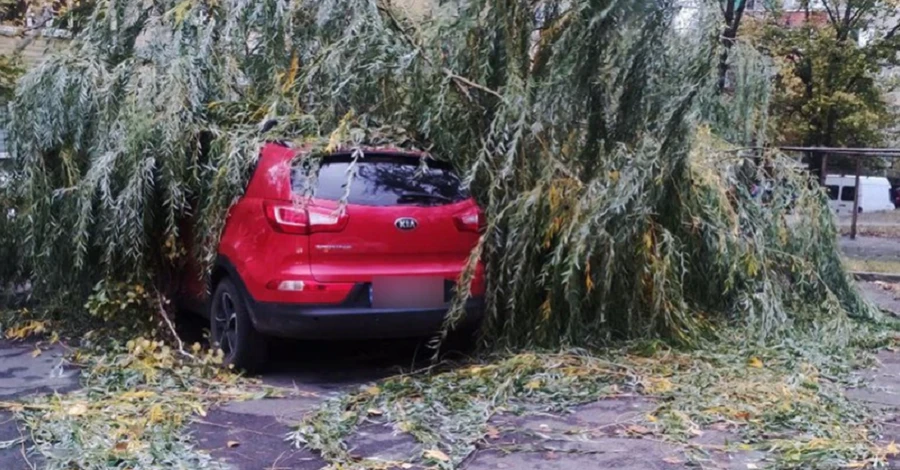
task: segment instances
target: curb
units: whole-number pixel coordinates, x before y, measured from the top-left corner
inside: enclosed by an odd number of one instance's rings
[[[854,277],[856,280],[870,282],[877,282],[875,281],[894,283],[900,283],[900,273],[896,274],[879,273],[869,272],[850,272],[850,275]]]

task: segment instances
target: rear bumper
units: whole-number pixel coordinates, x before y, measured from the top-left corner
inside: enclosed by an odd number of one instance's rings
[[[302,339],[378,339],[424,337],[439,331],[443,323],[448,310],[444,308],[436,309],[376,309],[368,307],[307,307],[295,304],[259,303],[250,302],[256,329],[262,333],[280,337]],[[470,299],[466,306],[466,316],[459,328],[474,326],[481,320],[484,310],[484,299]]]

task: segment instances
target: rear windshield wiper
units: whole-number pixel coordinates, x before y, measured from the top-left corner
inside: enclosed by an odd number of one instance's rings
[[[451,198],[438,194],[414,192],[407,192],[399,195],[397,199],[398,203],[411,202],[431,201],[454,202]]]

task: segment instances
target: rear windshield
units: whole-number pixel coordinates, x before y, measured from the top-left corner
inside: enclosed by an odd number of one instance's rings
[[[470,196],[462,187],[461,181],[448,164],[429,159],[426,166],[419,157],[380,155],[367,155],[359,159],[354,166],[355,174],[350,170],[353,158],[347,154],[322,158],[315,181],[315,187],[312,192],[314,198],[337,201],[344,196],[348,183],[350,187],[347,204],[378,206],[407,205],[442,205],[456,203],[466,199]],[[292,186],[295,193],[307,192],[307,182],[310,170],[306,168],[295,168],[292,173]]]

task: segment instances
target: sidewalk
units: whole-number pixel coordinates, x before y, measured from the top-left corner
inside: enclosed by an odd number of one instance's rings
[[[0,339],[0,401],[5,402],[14,401],[25,396],[37,394],[63,393],[78,388],[78,378],[77,371],[65,368],[63,359],[65,352],[58,344],[36,356],[34,346],[27,343],[12,343]],[[0,409],[0,442],[8,442],[8,448],[0,448],[0,469],[9,470],[31,469],[34,464],[39,468],[33,457],[25,455],[26,445],[18,425],[10,412]]]

